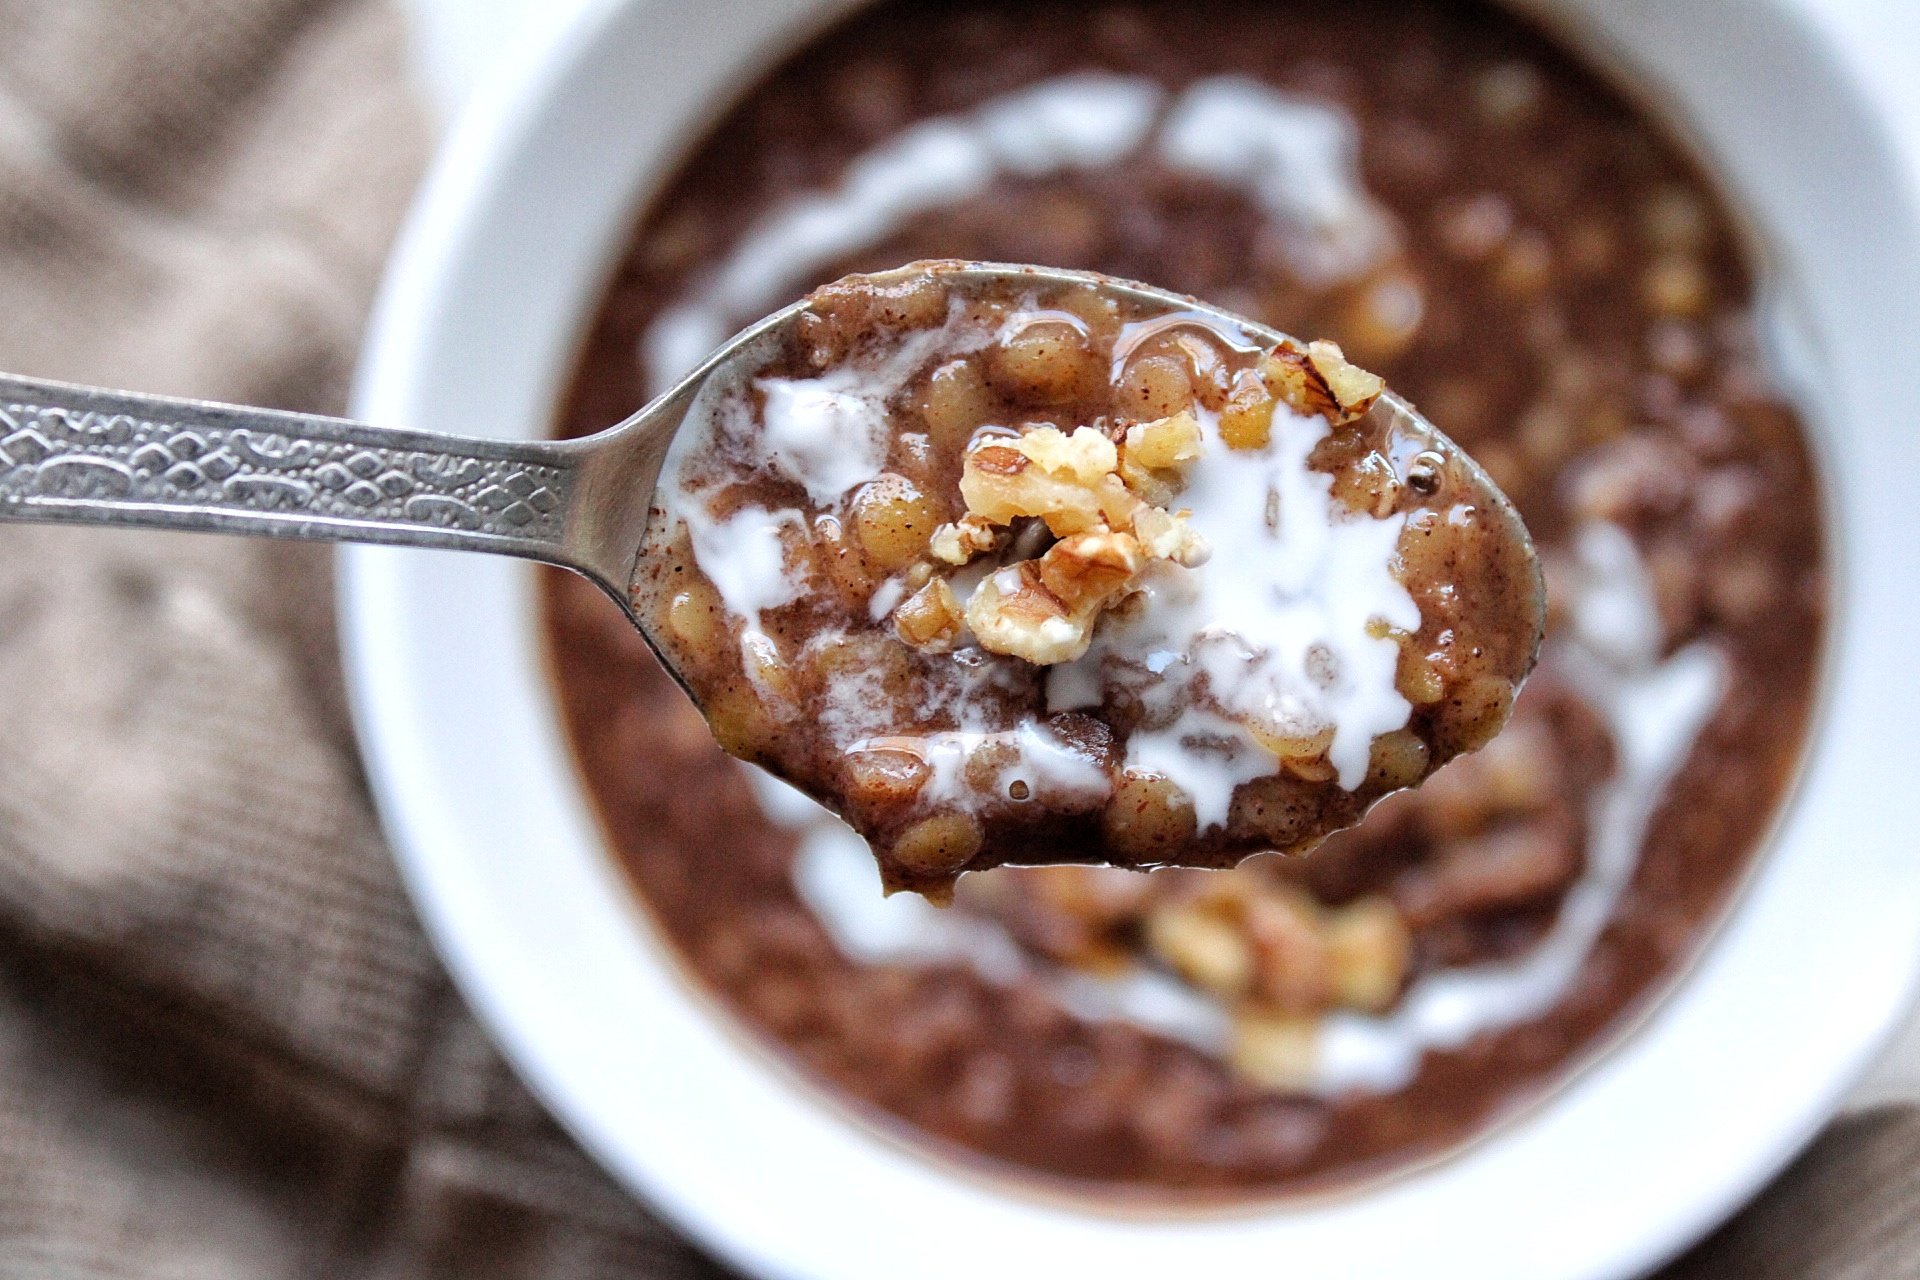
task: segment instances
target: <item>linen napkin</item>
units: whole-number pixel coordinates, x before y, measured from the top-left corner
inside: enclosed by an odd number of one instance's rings
[[[586,1161],[509,1075],[452,992],[412,918],[371,811],[347,721],[334,649],[327,550],[236,540],[0,526],[0,1275],[155,1278],[695,1276],[715,1272]],[[370,0],[3,0],[0,4],[0,368],[43,376],[312,410],[340,411],[369,297],[427,151],[426,124],[408,83],[404,32],[395,14]]]
[[[374,1280],[404,1277],[688,1277],[724,1274],[598,1172],[511,1077],[452,991],[413,920],[372,812],[343,705],[325,549],[233,540],[0,526],[0,1276]],[[379,267],[427,152],[426,125],[410,89],[401,23],[377,0],[0,0],[0,369],[139,389],[337,413]],[[1880,1277],[1920,1273],[1920,1111],[1895,1106],[1844,1120],[1749,1211],[1673,1268],[1674,1277]]]

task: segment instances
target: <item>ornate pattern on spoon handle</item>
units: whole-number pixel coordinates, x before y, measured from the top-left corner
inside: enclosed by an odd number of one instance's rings
[[[378,429],[345,420],[157,398],[0,377],[0,518],[54,520],[447,546],[537,554],[561,540],[572,465],[545,445],[457,439]]]

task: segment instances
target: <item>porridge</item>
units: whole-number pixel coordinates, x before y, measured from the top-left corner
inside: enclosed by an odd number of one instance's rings
[[[1620,1032],[1695,952],[1763,841],[1798,763],[1824,625],[1826,586],[1817,484],[1800,421],[1761,358],[1755,285],[1729,214],[1705,178],[1654,124],[1532,28],[1470,0],[1212,0],[1196,4],[887,0],[823,34],[742,95],[651,202],[588,334],[560,427],[579,435],[622,419],[744,323],[843,274],[943,256],[1086,267],[1187,292],[1290,333],[1330,338],[1469,450],[1521,509],[1546,569],[1549,617],[1539,664],[1498,737],[1302,858],[1256,857],[1230,872],[1007,867],[964,877],[946,911],[904,894],[882,900],[870,857],[847,828],[723,754],[635,632],[590,586],[555,575],[547,589],[558,698],[612,849],[695,979],[768,1045],[880,1122],[932,1148],[1107,1197],[1264,1197],[1348,1183],[1446,1150],[1541,1093]]]
[[[828,803],[872,843],[886,884],[949,900],[959,873],[1007,863],[1224,866],[1258,851],[1301,852],[1500,729],[1540,642],[1540,572],[1509,508],[1459,456],[1379,399],[1383,385],[1327,343],[1264,345],[1217,317],[1024,275],[981,281],[958,262],[848,278],[816,291],[783,349],[750,373],[704,390],[675,442],[633,592],[638,612],[728,748]]]

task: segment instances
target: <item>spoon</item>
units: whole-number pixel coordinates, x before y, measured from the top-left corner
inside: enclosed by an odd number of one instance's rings
[[[0,374],[0,519],[422,547],[503,554],[549,563],[579,573],[601,588],[639,625],[629,594],[657,483],[672,440],[707,383],[748,377],[786,342],[809,303],[803,299],[744,329],[671,388],[627,419],[595,435],[569,440],[489,440],[379,426],[341,418],[130,392]],[[1027,280],[1083,285],[1113,296],[1211,316],[1270,346],[1286,335],[1183,295],[1088,272],[979,263],[953,274],[963,281]],[[1528,536],[1512,504],[1475,461],[1390,390],[1379,401],[1404,431],[1426,437],[1433,452],[1465,465],[1483,501],[1523,540]]]
[[[485,440],[383,427],[338,418],[154,396],[0,375],[0,519],[361,542],[497,553],[550,563],[583,575],[620,605],[684,689],[688,682],[636,608],[634,586],[647,568],[649,523],[669,448],[704,396],[738,387],[789,348],[812,305],[804,299],[743,330],[676,385],[619,425],[589,437],[564,441]],[[1078,287],[1131,306],[1196,315],[1266,347],[1285,341],[1282,334],[1183,296],[1090,273],[980,263],[944,263],[932,267],[954,288]],[[1527,534],[1511,504],[1479,467],[1402,399],[1388,392],[1372,411],[1464,478],[1467,495],[1521,548],[1535,571],[1535,618],[1544,617],[1544,598]],[[923,264],[869,278],[880,286],[931,269]]]

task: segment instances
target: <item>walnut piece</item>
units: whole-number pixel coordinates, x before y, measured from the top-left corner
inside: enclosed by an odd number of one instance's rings
[[[939,526],[932,536],[930,550],[935,558],[955,566],[965,565],[977,555],[994,549],[998,544],[1002,531],[981,517],[969,514],[958,522]]]
[[[1114,443],[1103,433],[1087,427],[1078,427],[1070,436],[1053,427],[1043,427],[1028,432],[1021,436],[1015,446],[1027,458],[1050,474],[1069,476],[1083,486],[1093,486],[1118,467],[1118,455]]]
[[[1123,482],[1143,500],[1153,505],[1164,506],[1177,494],[1184,483],[1186,466],[1200,456],[1203,440],[1198,421],[1191,411],[1183,411],[1163,419],[1130,427],[1125,434],[1119,470]]]
[[[958,645],[964,633],[965,616],[945,579],[934,579],[896,609],[894,619],[896,632],[905,643],[927,652],[949,652]]]
[[[981,581],[967,604],[966,621],[983,648],[1043,665],[1069,661],[1083,654],[1090,640],[1090,629],[1076,625],[1068,616],[1064,605],[1044,589],[1039,580],[1037,562],[1028,561],[1004,568]]]
[[[1272,394],[1300,414],[1322,413],[1335,427],[1364,416],[1384,390],[1384,380],[1348,362],[1337,343],[1317,340],[1303,346],[1288,340],[1280,345],[1262,362],[1261,375]]]
[[[1159,507],[1147,507],[1140,511],[1133,519],[1133,531],[1149,557],[1168,560],[1188,568],[1199,567],[1210,557],[1211,549],[1202,537],[1192,529],[1187,511],[1171,512]]]
[[[1204,433],[1191,409],[1126,428],[1119,441],[1095,428],[1035,427],[1018,436],[993,436],[976,442],[965,455],[960,486],[968,511],[960,521],[940,526],[930,539],[933,558],[956,567],[1005,544],[1008,526],[1021,519],[1040,519],[1057,541],[1038,558],[1001,569],[978,586],[964,612],[965,623],[983,648],[1043,665],[1073,660],[1086,652],[1099,613],[1127,595],[1150,560],[1164,560],[1190,569],[1205,562],[1210,549],[1190,524],[1190,513],[1165,509],[1204,447]],[[909,643],[953,644],[957,635],[929,587],[900,608],[913,616],[896,624]]]
[[[1076,468],[1066,466],[1056,473],[1014,444],[986,443],[967,452],[960,487],[969,513],[993,524],[1005,525],[1020,517],[1040,517],[1057,537],[1082,532],[1104,523],[1104,515],[1095,486],[1079,478]],[[1096,434],[1083,427],[1076,434]]]
[[[1128,532],[1102,532],[1077,535],[1058,541],[1038,560],[1041,581],[1050,592],[1075,611],[1101,608],[1127,587],[1144,566],[1146,560],[1138,539]]]
[[[965,613],[966,622],[984,648],[1041,665],[1071,661],[1083,655],[1090,644],[1093,626],[1103,608],[1126,590],[1147,561],[1139,542],[1131,533],[1101,532],[1072,535],[1054,544],[1042,557],[1003,568],[986,578],[973,593]]]
[[[1168,509],[1205,446],[1205,433],[1190,406],[1158,419],[1111,429],[1032,426],[1020,434],[996,433],[975,439],[964,454],[959,488],[967,510],[961,520],[937,527],[927,548],[933,560],[956,567],[1008,546],[1015,521],[1040,521],[1056,541],[1038,557],[1001,568],[980,583],[962,612],[948,587],[924,586],[897,611],[896,628],[902,639],[921,648],[957,645],[962,635],[956,614],[983,648],[1043,665],[1069,661],[1085,654],[1100,612],[1129,597],[1148,562],[1159,560],[1186,568],[1199,567],[1211,554],[1205,539],[1191,527],[1189,511]],[[1326,378],[1304,353],[1298,359],[1331,405],[1337,402]],[[1031,525],[1010,542],[1015,557],[1039,526]],[[1252,390],[1272,398],[1256,379]]]
[[[1411,965],[1411,939],[1405,919],[1394,905],[1382,897],[1365,897],[1338,907],[1325,907],[1297,887],[1238,871],[1219,873],[1154,904],[1144,920],[1147,947],[1180,977],[1216,996],[1272,1013],[1314,1017],[1337,1007],[1378,1012],[1398,999]]]
[[[1148,947],[1185,981],[1224,999],[1239,1000],[1252,985],[1256,959],[1249,941],[1238,922],[1202,903],[1176,902],[1161,905],[1146,915],[1145,936]]]
[[[1124,435],[1129,457],[1139,465],[1154,469],[1176,468],[1199,457],[1202,450],[1203,440],[1198,421],[1190,410],[1155,421],[1130,427]]]

